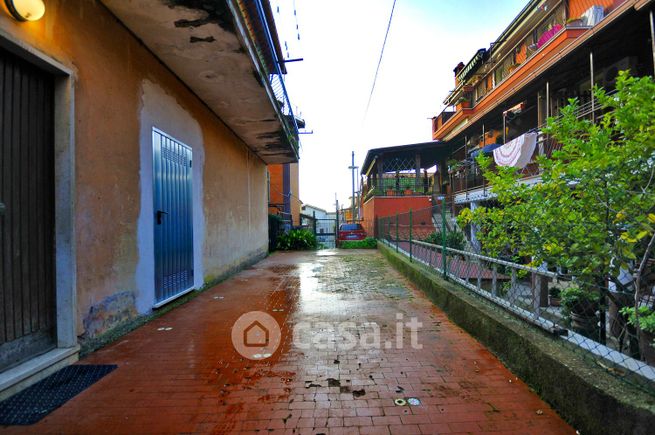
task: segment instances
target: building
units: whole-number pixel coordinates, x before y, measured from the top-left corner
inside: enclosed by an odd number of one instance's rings
[[[325,209],[315,206],[308,204],[303,204],[301,208],[301,216],[303,220],[303,225],[310,219],[328,219],[328,213]]]
[[[335,247],[336,241],[336,212],[329,213],[325,209],[307,204],[303,204],[301,214],[301,223],[302,227],[314,232],[319,243],[326,247],[330,248]]]
[[[440,191],[455,205],[448,215],[452,217],[459,207],[475,207],[481,202],[493,199],[474,157],[479,153],[493,154],[495,165],[517,166],[525,183],[538,183],[541,175],[535,158],[540,155],[550,156],[559,146],[540,132],[549,116],[555,116],[571,97],[580,101],[579,116],[594,119],[596,115],[591,89],[596,84],[611,92],[619,70],[629,69],[633,75],[653,75],[652,2],[648,0],[531,0],[489,48],[478,50],[466,64],[460,63],[455,69],[455,88],[445,100],[445,109],[432,120],[432,138],[447,143],[447,154],[437,165],[444,177],[439,181]]]
[[[377,235],[375,225],[378,218],[405,213],[410,210],[417,211],[416,222],[421,222],[425,226],[431,226],[433,222],[431,207],[435,200],[434,194],[439,192],[441,174],[438,170],[437,163],[444,160],[447,154],[446,144],[436,141],[374,149],[369,150],[362,166],[362,224],[369,235]]]
[[[299,196],[299,163],[286,163],[282,164],[271,165],[268,167],[269,185],[268,187],[269,195],[268,205],[269,209],[269,213],[281,216],[290,226],[296,226],[301,225],[301,210],[302,202]]]
[[[2,7],[0,14],[0,217],[0,398],[77,358],[79,339],[93,338],[141,314],[145,314],[194,289],[198,289],[267,254],[267,164],[296,164],[299,146],[297,124],[283,83],[284,65],[268,0],[221,0],[210,2],[155,0],[99,0],[81,1],[47,0],[42,18],[38,9],[29,16]]]

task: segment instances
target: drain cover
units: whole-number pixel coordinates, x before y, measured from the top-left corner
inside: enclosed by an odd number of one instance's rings
[[[396,406],[406,406],[407,404],[406,400],[401,398],[397,398],[399,399],[395,399],[394,402]]]

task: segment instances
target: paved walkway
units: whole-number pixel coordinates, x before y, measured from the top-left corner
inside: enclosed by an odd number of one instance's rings
[[[574,433],[573,429],[511,373],[492,354],[454,324],[387,264],[376,251],[321,251],[317,253],[278,253],[200,295],[189,303],[125,336],[118,342],[87,357],[81,363],[115,363],[120,367],[34,426],[9,428],[9,432],[60,433],[279,433],[299,434],[440,433]],[[237,318],[251,309],[267,312],[282,326],[280,348],[269,358],[253,362],[234,351],[230,331]],[[411,318],[421,322],[414,347],[411,342]],[[394,399],[417,398],[421,404],[398,406]],[[380,348],[376,348],[375,330],[379,329]],[[404,339],[402,349],[398,348],[400,332]],[[405,325],[398,329],[397,323],[400,316]]]

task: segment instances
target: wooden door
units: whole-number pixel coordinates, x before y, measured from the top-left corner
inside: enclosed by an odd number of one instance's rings
[[[55,347],[55,280],[54,257],[54,200],[53,77],[15,55],[0,48],[0,371]]]

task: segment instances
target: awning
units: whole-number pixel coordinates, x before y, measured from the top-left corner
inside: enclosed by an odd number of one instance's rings
[[[531,160],[536,146],[537,138],[537,132],[528,132],[493,150],[495,162],[500,166],[510,166],[518,168],[524,168]]]
[[[458,81],[463,82],[470,78],[487,57],[487,50],[483,48],[478,50],[471,60],[468,63],[457,75]]]

